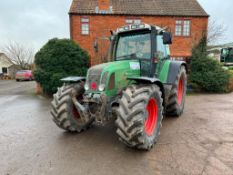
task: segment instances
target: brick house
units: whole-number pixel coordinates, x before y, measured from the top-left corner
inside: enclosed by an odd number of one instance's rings
[[[171,46],[171,58],[186,60],[191,56],[191,50],[194,44],[198,42],[205,33],[207,32],[209,15],[204,10],[196,0],[143,0],[141,1],[135,0],[73,0],[69,13],[70,19],[70,33],[71,39],[80,44],[80,46],[88,51],[91,57],[91,66],[101,62],[100,58],[102,55],[95,53],[93,46],[95,42],[98,38],[103,38],[110,35],[110,30],[116,30],[118,27],[134,23],[146,23],[163,27],[165,27],[173,33],[173,43]],[[104,43],[104,49],[107,50],[106,44]]]

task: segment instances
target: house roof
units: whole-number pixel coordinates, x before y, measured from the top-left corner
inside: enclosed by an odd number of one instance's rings
[[[178,16],[201,17],[207,17],[209,16],[197,1],[198,0],[110,0],[110,4],[112,7],[112,11],[105,14],[112,15],[142,15],[163,16]],[[96,7],[98,7],[98,0],[73,0],[69,13],[72,14],[101,14],[96,11]]]
[[[228,43],[219,45],[212,45],[208,46],[208,50],[212,50],[219,49],[219,50],[223,48],[227,48],[230,47],[231,48],[232,47],[233,49],[233,41],[232,43]]]
[[[0,63],[2,63],[3,65],[3,63],[9,66],[13,64],[11,60],[8,58],[6,54],[2,53],[0,53]]]

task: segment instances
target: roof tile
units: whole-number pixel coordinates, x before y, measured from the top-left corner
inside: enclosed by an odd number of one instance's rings
[[[166,16],[194,16],[207,17],[209,16],[196,0],[110,0],[110,3],[113,8],[111,15],[145,15]],[[95,12],[95,10],[98,5],[98,0],[73,0],[70,10],[70,13],[83,14],[100,14]]]

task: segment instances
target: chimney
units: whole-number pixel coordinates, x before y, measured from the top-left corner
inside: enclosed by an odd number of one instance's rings
[[[101,10],[108,11],[110,8],[110,0],[98,0],[98,4],[99,10]]]

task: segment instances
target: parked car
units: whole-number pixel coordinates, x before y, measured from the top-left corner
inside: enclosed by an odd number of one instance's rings
[[[30,81],[34,79],[33,75],[31,70],[19,70],[21,71],[17,71],[16,74],[15,79],[16,77],[16,81],[25,80],[29,80]]]

